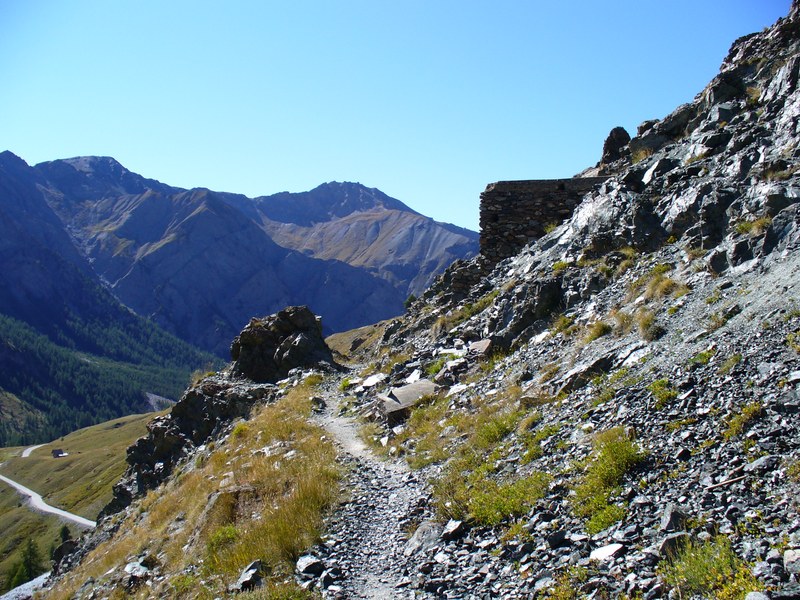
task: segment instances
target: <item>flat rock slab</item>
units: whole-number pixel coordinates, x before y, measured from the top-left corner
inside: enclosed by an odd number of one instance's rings
[[[613,543],[593,550],[590,555],[590,560],[601,562],[608,560],[617,556],[624,548],[623,544]]]
[[[407,417],[410,410],[421,398],[435,393],[436,389],[436,385],[428,379],[420,379],[410,384],[397,388],[393,388],[386,394],[379,394],[378,396],[382,403],[381,407],[384,414],[390,424],[395,424]]]

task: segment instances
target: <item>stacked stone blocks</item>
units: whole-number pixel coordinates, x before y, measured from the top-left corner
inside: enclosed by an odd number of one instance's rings
[[[480,244],[481,254],[486,261],[493,264],[518,253],[525,245],[543,236],[550,225],[557,225],[570,217],[583,196],[605,181],[608,177],[586,177],[580,178],[545,180],[502,181],[489,184],[480,197]]]

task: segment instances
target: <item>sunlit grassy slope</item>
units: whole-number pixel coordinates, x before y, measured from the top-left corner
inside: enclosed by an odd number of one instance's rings
[[[100,509],[111,499],[111,488],[125,469],[126,448],[136,439],[146,433],[146,423],[158,413],[125,417],[76,431],[35,450],[26,458],[21,457],[22,448],[0,448],[0,460],[5,461],[0,472],[42,494],[47,503],[94,520]],[[30,510],[18,494],[7,485],[0,483],[0,530],[3,534],[0,540],[0,587],[4,581],[7,570],[16,559],[19,548],[30,537],[34,539],[43,555],[47,555],[52,544],[57,543],[58,535],[63,522],[53,516],[47,516]],[[53,459],[50,451],[58,447],[70,455],[57,459]],[[76,535],[80,529],[70,524],[71,531]]]

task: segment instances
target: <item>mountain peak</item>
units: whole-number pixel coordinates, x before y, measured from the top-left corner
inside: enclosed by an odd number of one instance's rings
[[[141,194],[151,190],[164,193],[178,190],[156,180],[148,179],[130,171],[114,158],[105,156],[84,156],[39,163],[34,168],[59,187],[77,198],[98,199],[111,193],[118,194]]]

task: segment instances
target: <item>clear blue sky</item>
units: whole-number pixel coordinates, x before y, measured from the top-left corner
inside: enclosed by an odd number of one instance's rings
[[[0,0],[0,150],[9,149],[30,163],[82,155],[111,155],[132,171],[181,187],[203,187],[255,196],[285,191],[306,191],[325,181],[356,181],[380,189],[428,216],[477,230],[479,194],[489,182],[505,179],[568,177],[598,161],[605,135],[618,124],[632,132],[643,119],[664,117],[679,104],[691,100],[714,75],[734,38],[766,27],[788,11],[790,0],[483,0],[289,0],[279,1],[125,0]]]

